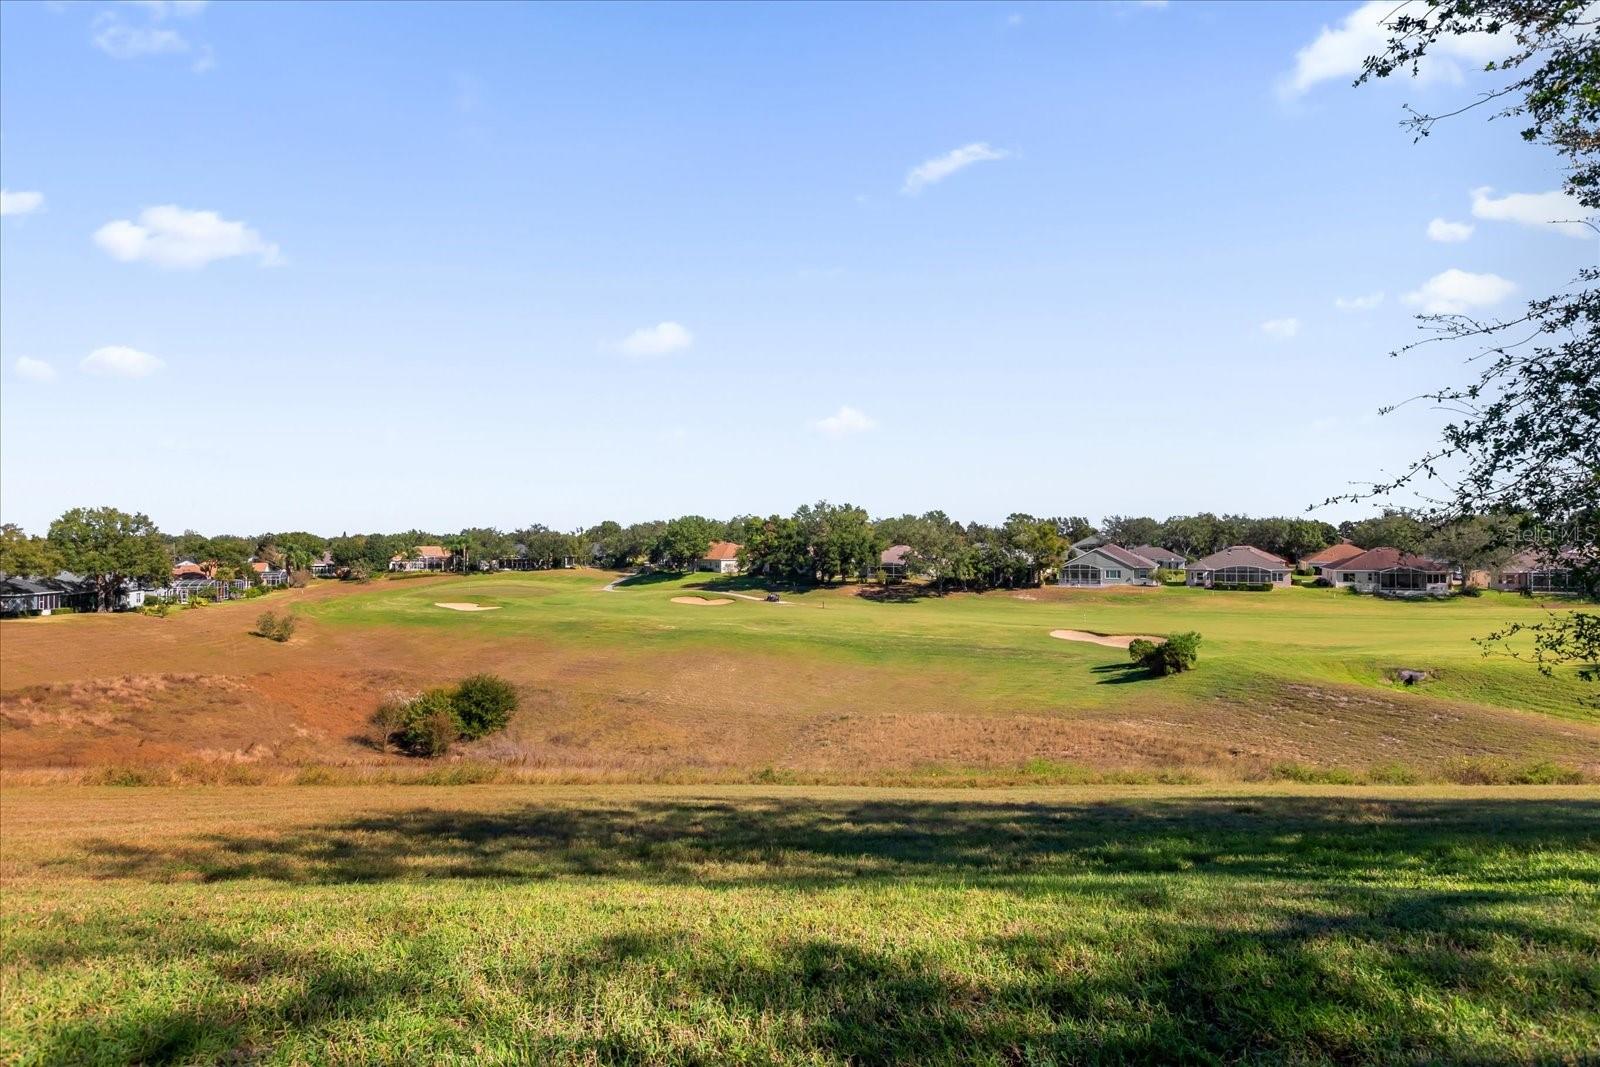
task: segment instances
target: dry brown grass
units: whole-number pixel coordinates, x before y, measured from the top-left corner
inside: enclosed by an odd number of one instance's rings
[[[1156,688],[1124,687],[1116,704],[1046,709],[948,668],[721,650],[712,644],[660,651],[620,641],[565,644],[471,629],[325,625],[306,613],[295,642],[281,646],[247,636],[258,605],[242,602],[177,613],[168,618],[79,616],[4,625],[0,649],[0,767],[9,777],[80,779],[94,767],[183,766],[186,780],[243,775],[227,768],[252,767],[257,780],[295,780],[309,764],[388,771],[415,765],[373,746],[367,720],[386,692],[423,689],[480,670],[501,674],[520,686],[524,708],[505,734],[463,748],[462,759],[508,766],[539,780],[737,781],[768,770],[818,781],[912,780],[964,768],[982,776],[1041,760],[1110,772],[1171,772],[1202,779],[1259,777],[1281,762],[1360,768],[1392,761],[1428,774],[1462,757],[1556,762],[1600,775],[1600,727],[1586,723],[1336,684],[1255,685],[1202,702],[1173,703]],[[325,585],[274,595],[275,607],[349,595],[360,588]],[[1072,589],[988,596],[1072,597]]]

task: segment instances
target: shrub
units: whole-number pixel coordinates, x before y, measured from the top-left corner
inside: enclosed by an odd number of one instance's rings
[[[290,573],[288,579],[288,585],[293,588],[303,588],[308,586],[314,577],[313,572],[305,568],[299,568]]]
[[[1170,635],[1165,642],[1153,646],[1137,661],[1155,675],[1162,676],[1183,672],[1192,669],[1197,660],[1197,651],[1202,637],[1194,631]]]
[[[243,599],[254,599],[266,595],[267,591],[264,587],[256,586],[247,587],[243,594]]]
[[[297,618],[291,612],[280,616],[271,611],[261,613],[257,620],[255,632],[259,635],[280,643],[287,642],[293,635],[297,626]]]
[[[457,686],[452,695],[452,702],[459,724],[461,738],[473,740],[504,728],[519,702],[515,688],[504,679],[486,673],[469,676]]]
[[[389,738],[400,749],[412,755],[433,757],[445,754],[461,733],[450,690],[433,688],[403,705]]]
[[[1461,596],[1472,597],[1480,597],[1484,594],[1482,587],[1469,581],[1461,586],[1459,591]]]
[[[1129,659],[1136,663],[1140,663],[1156,649],[1156,643],[1143,638],[1135,638],[1128,646]]]

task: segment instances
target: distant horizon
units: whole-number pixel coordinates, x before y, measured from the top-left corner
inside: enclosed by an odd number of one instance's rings
[[[712,6],[115,4],[0,4],[0,519],[39,532],[67,507],[111,505],[147,513],[166,530],[572,526],[584,518],[787,512],[794,500],[863,500],[885,516],[931,509],[992,523],[1012,511],[1172,515],[1207,510],[1343,521],[1379,506],[1306,507],[1398,471],[1435,444],[1446,414],[1416,403],[1380,419],[1376,411],[1462,377],[1461,352],[1388,353],[1419,338],[1416,313],[1509,314],[1594,260],[1594,240],[1570,224],[1557,161],[1506,122],[1445,124],[1419,145],[1399,126],[1407,102],[1440,110],[1473,97],[1494,42],[1463,38],[1413,78],[1351,88],[1386,3]]]

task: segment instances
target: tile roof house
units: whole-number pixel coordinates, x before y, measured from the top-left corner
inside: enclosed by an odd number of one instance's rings
[[[1299,560],[1302,566],[1310,569],[1311,573],[1319,575],[1323,574],[1325,568],[1336,567],[1343,562],[1363,553],[1364,549],[1349,542],[1342,542],[1323,549]]]
[[[452,557],[452,553],[440,545],[420,545],[415,548],[413,555],[397,554],[392,557],[388,570],[393,571],[423,571],[447,569]]]
[[[1537,593],[1581,593],[1581,581],[1571,565],[1578,561],[1577,553],[1569,549],[1553,554],[1531,549],[1519,553],[1493,574],[1489,586],[1498,590],[1520,592],[1531,595]]]
[[[1254,586],[1289,586],[1291,566],[1283,558],[1253,546],[1239,545],[1229,547],[1192,563],[1187,568],[1187,585],[1211,588],[1236,588]]]
[[[1353,587],[1362,592],[1402,595],[1438,595],[1449,593],[1450,566],[1443,562],[1390,547],[1378,547],[1349,558],[1334,567],[1324,568],[1323,575],[1334,587]]]
[[[1064,586],[1085,587],[1098,587],[1147,583],[1156,565],[1152,560],[1115,544],[1102,544],[1083,551],[1069,560],[1062,568],[1057,584]]]
[[[738,574],[740,567],[738,557],[742,545],[736,543],[723,541],[712,541],[705,554],[697,563],[696,569],[700,571],[709,571],[722,574]]]
[[[1133,553],[1151,561],[1159,567],[1169,570],[1182,571],[1187,565],[1188,561],[1183,555],[1161,547],[1152,545],[1141,545],[1130,549]]]
[[[288,572],[281,568],[274,567],[268,562],[261,560],[251,560],[250,565],[251,569],[264,585],[271,587],[286,585],[288,580]]]

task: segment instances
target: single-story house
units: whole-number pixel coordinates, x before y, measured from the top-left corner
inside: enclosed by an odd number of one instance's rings
[[[893,545],[883,551],[880,556],[880,568],[887,578],[905,578],[908,573],[908,558],[912,551],[910,547],[905,545]]]
[[[389,571],[426,571],[447,569],[452,558],[452,553],[440,545],[418,545],[412,555],[398,554],[393,556],[389,565]]]
[[[314,577],[323,578],[337,578],[338,568],[334,561],[330,551],[325,551],[320,558],[313,562],[310,569]]]
[[[1361,592],[1401,595],[1433,595],[1449,593],[1451,566],[1442,562],[1389,547],[1381,547],[1366,551],[1324,571],[1323,575],[1332,585],[1342,588],[1353,587]]]
[[[1365,550],[1349,542],[1341,542],[1300,559],[1300,565],[1316,575],[1323,575],[1325,570],[1337,568],[1342,563],[1362,554]]]
[[[97,608],[96,591],[92,583],[66,571],[55,577],[5,577],[0,580],[0,615],[48,615],[57,610],[68,608],[78,611],[93,611]]]
[[[1114,544],[1102,544],[1081,552],[1063,565],[1057,584],[1064,586],[1093,587],[1141,583],[1148,581],[1156,565],[1151,560]]]
[[[1183,572],[1187,566],[1188,560],[1183,555],[1161,547],[1150,545],[1139,545],[1130,550],[1135,554],[1149,560],[1159,568],[1171,571]]]
[[[1573,594],[1581,592],[1581,583],[1573,568],[1569,564],[1576,561],[1575,553],[1567,549],[1553,555],[1530,549],[1517,554],[1490,577],[1489,586],[1494,589],[1532,594]]]
[[[215,572],[215,563],[200,563],[190,560],[183,560],[174,565],[171,576],[173,580],[198,580],[209,579]]]
[[[1281,557],[1253,546],[1240,545],[1229,547],[1189,564],[1186,571],[1187,585],[1211,588],[1232,588],[1263,585],[1286,586],[1290,584],[1290,565]]]
[[[705,554],[697,563],[696,569],[700,571],[709,571],[722,574],[738,574],[740,567],[738,556],[742,546],[736,543],[723,541],[712,541]]]
[[[260,560],[253,560],[250,564],[252,570],[258,577],[264,586],[273,587],[285,585],[288,581],[288,573],[285,569],[272,567],[268,562]]]

